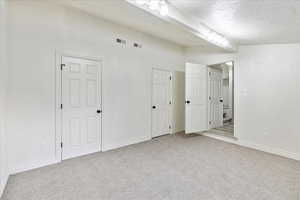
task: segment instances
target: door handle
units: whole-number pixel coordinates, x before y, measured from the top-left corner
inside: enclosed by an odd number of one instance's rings
[[[220,102],[223,103],[223,100],[221,98]]]
[[[191,103],[188,99],[186,102],[186,104],[190,104]]]
[[[152,106],[153,109],[156,109],[156,106]]]
[[[98,115],[99,114],[103,112],[101,110],[97,110]]]

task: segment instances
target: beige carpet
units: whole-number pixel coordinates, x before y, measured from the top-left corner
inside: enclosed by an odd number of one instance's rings
[[[62,163],[12,176],[4,193],[3,200],[299,200],[300,182],[300,162],[218,141],[204,136],[185,137],[181,135],[173,135],[155,139],[151,141],[103,153],[99,153],[66,161]]]

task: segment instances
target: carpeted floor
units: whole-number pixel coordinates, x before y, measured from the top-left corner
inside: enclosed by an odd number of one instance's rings
[[[59,164],[11,176],[2,200],[300,200],[300,162],[218,141],[204,136],[194,136],[172,135],[154,139],[154,140],[103,153],[99,153],[65,161]]]

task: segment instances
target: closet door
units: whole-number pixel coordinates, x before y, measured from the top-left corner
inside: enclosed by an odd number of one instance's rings
[[[101,69],[102,67],[101,62],[76,58],[70,57],[62,57],[62,113],[62,123],[63,127],[62,142],[62,159],[66,159],[83,155],[100,151],[101,149],[101,109],[102,105],[101,100]]]
[[[171,122],[172,100],[172,79],[171,72],[163,70],[155,69],[153,69],[152,96],[152,137],[157,137],[163,135],[170,134],[171,132]]]

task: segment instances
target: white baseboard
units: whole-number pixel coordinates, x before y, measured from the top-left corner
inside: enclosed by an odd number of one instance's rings
[[[140,143],[145,142],[151,140],[151,138],[149,137],[146,138],[138,139],[134,141],[128,141],[123,143],[115,144],[111,144],[106,146],[102,148],[102,151],[105,152],[107,151],[116,149],[127,146]]]
[[[183,129],[176,129],[178,130],[173,130],[172,133],[173,134],[185,132],[185,130]]]
[[[33,164],[33,165],[28,166],[24,166],[15,168],[11,168],[9,171],[11,175],[27,171],[39,168],[44,167],[51,165],[56,164],[60,162],[60,160],[50,160],[52,161],[47,161]],[[123,143],[117,144],[113,144],[109,145],[102,149],[103,152],[119,148],[143,142],[150,140],[152,139],[150,138],[146,137],[148,138],[144,138],[138,139],[134,141],[130,141]]]
[[[288,158],[295,160],[300,161],[300,155],[296,153],[292,152],[291,152],[277,148],[271,147],[265,145],[252,143],[250,142],[241,140],[237,143],[238,145],[254,149],[266,152],[272,154],[277,155]]]
[[[224,136],[219,135],[215,134],[207,133],[203,133],[202,135],[209,137],[226,142],[253,149],[276,155],[299,161],[300,161],[300,155],[296,153],[292,152],[290,152],[277,148],[266,146],[267,145],[258,144],[243,140],[238,140]]]
[[[7,184],[9,176],[9,175],[4,176],[6,177],[1,177],[2,181],[0,183],[0,200],[2,196],[5,188]]]
[[[14,168],[10,169],[10,173],[11,175],[27,171],[33,170],[39,168],[44,167],[55,164],[60,163],[55,160],[50,160],[52,161],[47,161],[42,163],[38,163],[28,166],[24,166],[16,168]]]
[[[238,140],[233,138],[220,135],[211,133],[202,133],[200,134],[211,138],[212,138],[223,141],[228,143],[237,144],[238,144]]]

